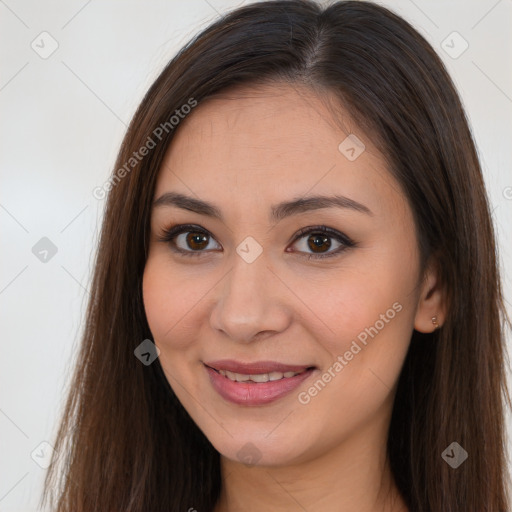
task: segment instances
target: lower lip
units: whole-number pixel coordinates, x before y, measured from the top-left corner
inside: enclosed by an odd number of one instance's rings
[[[294,390],[314,372],[314,369],[309,369],[296,376],[275,381],[270,381],[262,383],[246,382],[239,382],[233,381],[209,367],[205,366],[214,389],[226,400],[239,405],[253,406],[262,405],[272,402],[284,396]]]

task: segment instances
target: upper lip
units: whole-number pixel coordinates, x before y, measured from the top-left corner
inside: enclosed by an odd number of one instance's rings
[[[279,372],[283,373],[288,372],[298,372],[313,367],[312,365],[293,365],[272,361],[257,361],[249,363],[245,363],[232,360],[216,360],[218,361],[205,362],[204,364],[216,370],[223,370],[241,374],[262,374],[274,372]]]

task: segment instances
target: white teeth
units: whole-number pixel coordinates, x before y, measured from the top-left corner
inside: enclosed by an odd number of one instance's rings
[[[257,374],[255,375],[251,374],[250,377],[252,381],[261,383],[262,382],[267,382],[269,379],[269,374]]]
[[[262,383],[270,381],[274,381],[279,380],[283,378],[290,378],[301,373],[305,372],[305,369],[298,372],[272,372],[264,374],[252,374],[250,375],[237,373],[226,370],[218,370],[219,373],[233,381],[241,382],[245,382],[250,380],[257,383]]]

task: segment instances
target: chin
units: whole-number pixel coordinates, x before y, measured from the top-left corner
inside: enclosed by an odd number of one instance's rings
[[[215,449],[223,456],[235,462],[251,466],[284,466],[296,462],[305,455],[305,450],[304,439],[300,440],[296,439],[284,432],[282,437],[268,436],[267,433],[256,432],[252,435],[245,429],[243,435],[230,437],[228,433],[215,439],[208,437]]]

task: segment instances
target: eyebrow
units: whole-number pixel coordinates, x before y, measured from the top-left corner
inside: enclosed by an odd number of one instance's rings
[[[338,195],[331,196],[312,196],[285,201],[272,206],[270,217],[273,222],[277,222],[287,217],[298,214],[310,211],[329,208],[338,208],[349,209],[372,216],[373,214],[369,208],[362,204],[352,199]],[[153,202],[153,207],[173,206],[224,221],[220,209],[211,203],[178,193],[174,192],[166,192]]]

